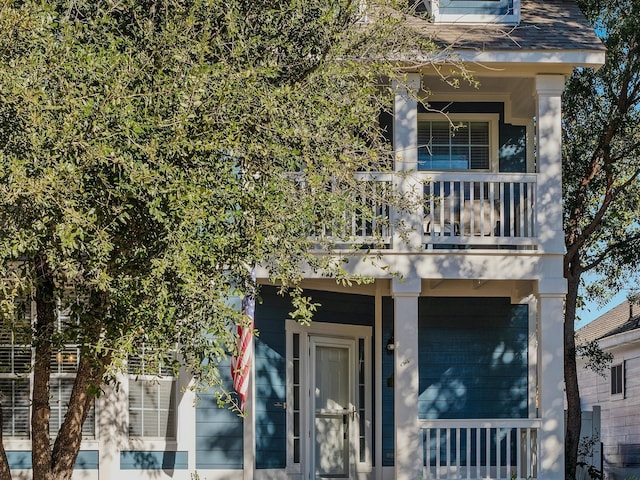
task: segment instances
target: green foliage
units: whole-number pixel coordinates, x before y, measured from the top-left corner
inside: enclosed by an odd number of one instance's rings
[[[569,80],[564,98],[564,172],[565,228],[569,257],[579,250],[580,257],[579,271],[592,271],[599,280],[586,288],[591,298],[605,298],[623,287],[640,259],[640,225],[637,220],[640,214],[640,107],[640,5],[637,1],[621,0],[609,2],[590,1],[580,2],[584,12],[593,22],[607,49],[607,62],[600,70],[578,69]]]
[[[591,370],[601,376],[606,377],[609,368],[613,360],[613,356],[610,352],[606,352],[601,349],[597,341],[591,341],[577,346],[576,351],[577,355],[585,360],[585,367]]]
[[[583,0],[578,2],[586,16],[591,20],[607,49],[606,64],[597,71],[583,68],[577,69],[568,81],[563,100],[563,201],[565,241],[564,274],[568,281],[568,294],[566,299],[564,325],[565,377],[567,408],[565,444],[566,478],[575,478],[581,417],[576,361],[576,349],[574,333],[577,306],[582,302],[580,288],[586,287],[587,298],[603,300],[618,292],[637,271],[640,248],[640,111],[640,3],[635,0]],[[606,363],[599,350],[587,348],[586,353],[594,354],[589,363],[597,369]],[[589,272],[598,279],[586,286],[583,272]]]
[[[34,258],[45,258],[61,304],[74,320],[53,343],[77,342],[86,357],[109,360],[106,379],[113,379],[128,354],[137,353],[143,343],[159,355],[179,347],[181,360],[203,386],[220,385],[216,364],[236,348],[231,326],[242,320],[237,308],[228,300],[255,288],[246,281],[251,266],[268,264],[271,280],[292,291],[297,318],[308,322],[316,307],[295,288],[306,268],[348,283],[343,261],[312,253],[312,245],[331,246],[328,240],[310,240],[309,235],[329,225],[333,234],[347,231],[348,214],[375,194],[389,201],[401,201],[390,192],[371,191],[370,182],[357,181],[355,171],[388,169],[392,155],[378,126],[378,114],[391,106],[390,80],[404,80],[395,60],[409,49],[427,54],[435,49],[432,43],[398,27],[402,19],[393,9],[373,7],[368,23],[361,22],[360,1],[290,0],[212,0],[20,2],[0,1],[0,254],[1,304],[8,316],[16,297],[33,295],[36,282]],[[34,341],[50,332],[34,331]]]

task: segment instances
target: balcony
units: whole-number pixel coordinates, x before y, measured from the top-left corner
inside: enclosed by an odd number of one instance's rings
[[[496,248],[500,247],[534,249],[536,241],[535,207],[536,201],[536,174],[452,173],[431,173],[421,172],[417,175],[424,186],[424,205],[423,244],[428,248]]]
[[[360,181],[375,182],[358,197],[367,208],[345,216],[346,232],[343,224],[340,235],[329,226],[322,226],[315,238],[320,238],[339,248],[358,246],[394,251],[406,251],[406,238],[411,229],[420,234],[420,251],[449,249],[454,250],[478,249],[537,250],[536,199],[537,174],[468,172],[427,172],[421,171],[406,174],[392,173],[359,173],[357,177]],[[409,183],[413,198],[401,209],[394,209],[380,200],[393,185],[398,191],[400,182]]]
[[[436,480],[447,479],[494,479],[513,480],[537,478],[538,468],[538,432],[541,421],[536,419],[496,419],[494,420],[420,420],[419,425],[422,431],[423,443],[423,478]]]

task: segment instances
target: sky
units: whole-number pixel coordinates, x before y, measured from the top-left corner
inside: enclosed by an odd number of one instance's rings
[[[616,295],[606,304],[602,306],[599,305],[595,302],[587,302],[584,309],[580,309],[577,313],[577,315],[581,320],[575,324],[577,329],[587,324],[626,300],[628,294],[633,288],[628,288],[622,290]],[[636,287],[635,285],[631,285],[631,287]]]

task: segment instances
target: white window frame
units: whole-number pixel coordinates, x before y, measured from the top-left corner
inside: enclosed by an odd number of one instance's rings
[[[127,384],[126,387],[127,409],[127,435],[129,439],[141,440],[147,442],[166,442],[167,445],[173,445],[177,444],[178,434],[178,379],[176,376],[163,374],[145,374],[126,373]],[[137,382],[150,383],[158,384],[163,383],[171,383],[172,397],[170,400],[170,406],[172,400],[173,410],[168,413],[173,416],[173,431],[171,436],[144,436],[144,420],[142,424],[142,434],[138,435],[131,434],[131,395],[132,385]],[[156,410],[156,414],[159,414],[160,406]],[[144,413],[144,406],[140,409]]]
[[[420,113],[418,116],[418,122],[449,122],[454,125],[458,122],[484,122],[488,123],[489,129],[489,169],[471,169],[471,168],[456,170],[446,170],[446,171],[469,172],[498,172],[499,168],[499,114],[487,113],[454,113],[450,114],[436,113]],[[421,170],[426,172],[437,170]],[[418,145],[419,148],[425,145]]]
[[[455,13],[441,13],[443,6],[449,4],[451,0],[424,0],[433,18],[435,23],[450,23],[467,24],[490,23],[509,25],[518,25],[520,22],[520,0],[513,0],[512,12],[508,14],[485,14],[471,13],[467,14]],[[495,2],[483,0],[468,0],[461,3],[460,7],[473,6],[492,6]],[[500,0],[500,4],[509,3],[509,0]]]
[[[610,396],[612,400],[625,399],[626,370],[625,361],[623,360],[612,364],[610,368],[609,383],[609,388]],[[614,370],[614,368],[621,368],[621,391],[616,393],[612,393],[612,385]]]

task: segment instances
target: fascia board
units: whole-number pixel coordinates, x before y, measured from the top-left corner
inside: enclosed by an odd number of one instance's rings
[[[518,63],[541,64],[560,64],[572,66],[578,66],[598,68],[604,64],[605,60],[605,51],[600,51],[580,50],[576,51],[556,50],[545,50],[493,51],[454,50],[456,57],[464,62],[475,63]]]
[[[640,341],[640,329],[636,329],[631,331],[621,333],[603,338],[599,339],[598,342],[600,348],[605,349],[619,347],[635,342]]]

